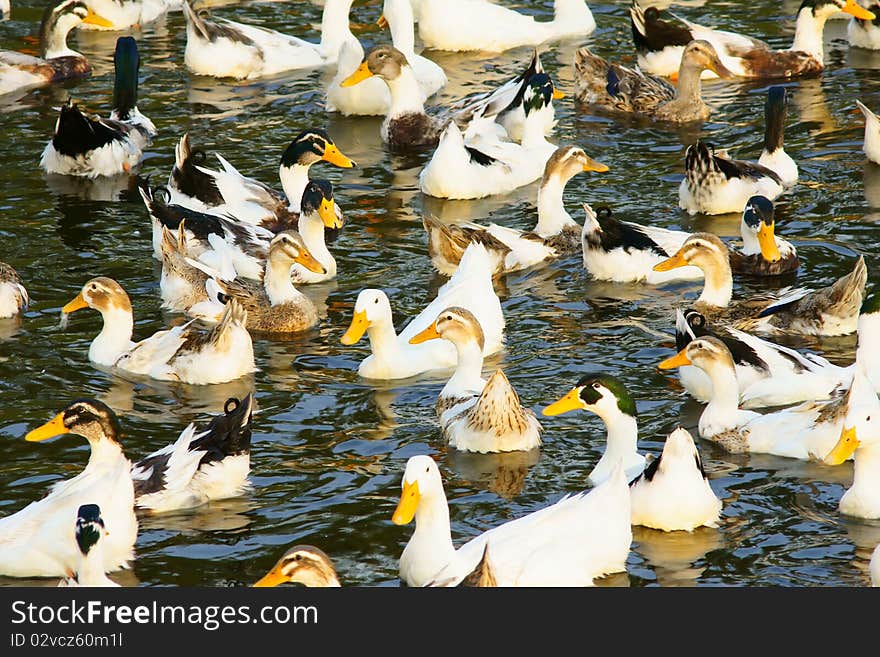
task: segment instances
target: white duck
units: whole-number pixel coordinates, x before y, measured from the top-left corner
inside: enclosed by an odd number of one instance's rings
[[[484,532],[456,550],[452,542],[448,506],[439,470],[435,462],[428,456],[414,456],[408,461],[401,485],[400,501],[391,521],[399,525],[407,524],[415,518],[416,527],[400,558],[399,569],[401,580],[411,586],[422,586],[435,581],[443,581],[455,585],[473,571],[483,556],[486,543],[491,543],[492,570],[498,586],[591,586],[595,578],[611,573],[624,571],[632,539],[630,520],[630,497],[623,469],[618,467],[607,481],[588,492],[565,496],[559,502]]]
[[[0,319],[13,317],[21,313],[29,305],[29,296],[18,274],[12,266],[0,261]]]
[[[104,405],[90,400],[77,400],[46,424],[28,433],[24,440],[37,443],[62,434],[72,433],[88,439],[91,451],[86,468],[73,478],[55,483],[47,496],[0,520],[0,574],[17,577],[67,577],[79,568],[82,556],[76,541],[74,520],[81,505],[99,503],[109,533],[102,541],[102,565],[104,573],[126,567],[133,558],[138,525],[134,510],[134,491],[130,473],[131,463],[124,455],[121,445],[111,437],[119,434],[117,420],[104,412]]]
[[[865,132],[863,148],[868,160],[880,165],[880,117],[869,109],[864,104],[857,100],[856,104],[865,117]]]
[[[100,277],[87,281],[78,295],[61,309],[64,315],[89,307],[102,313],[103,329],[89,347],[89,359],[96,364],[162,380],[170,380],[199,385],[231,381],[256,370],[251,337],[245,327],[247,314],[236,301],[231,300],[220,322],[208,331],[193,327],[194,320],[173,328],[159,331],[137,343],[132,342],[134,319],[130,300],[124,289],[112,278]]]
[[[209,20],[191,7],[191,0],[184,0],[183,6],[187,27],[187,38],[184,61],[188,69],[196,74],[223,78],[254,79],[275,75],[290,70],[319,67],[335,63],[342,45],[346,40],[355,39],[349,28],[348,15],[353,0],[327,0],[323,10],[320,43],[313,43],[269,29],[224,19]]]
[[[485,246],[492,260],[494,274],[513,272],[580,251],[580,239],[581,227],[573,220],[564,207],[563,193],[569,180],[579,173],[588,171],[603,172],[609,168],[587,156],[582,149],[574,146],[560,146],[547,161],[537,196],[538,223],[532,231],[525,231],[492,223],[485,226],[469,222],[461,224],[444,224],[426,215],[422,219],[428,238],[428,250],[433,264],[439,272],[447,275],[455,269],[464,251],[471,242],[479,242]]]
[[[499,52],[520,46],[537,44],[569,37],[582,37],[592,32],[597,25],[585,0],[554,0],[554,20],[546,22],[540,22],[529,16],[485,0],[411,0],[417,15],[420,37],[428,48],[451,51],[478,50],[492,52]]]
[[[440,311],[451,306],[460,306],[468,309],[478,318],[484,334],[484,355],[488,356],[502,351],[504,320],[500,301],[493,287],[490,260],[485,248],[479,244],[471,244],[466,250],[457,269],[448,282],[440,288],[435,299],[406,326],[399,334],[395,333],[391,309],[387,295],[379,289],[365,289],[358,295],[351,324],[341,339],[342,344],[353,345],[367,332],[370,340],[371,354],[359,364],[358,373],[365,378],[378,379],[393,379],[406,378],[426,371],[456,367],[457,359],[455,347],[444,340],[434,340],[416,345],[408,341],[433,323]]]
[[[89,6],[97,13],[108,20],[112,25],[91,24],[87,23],[83,25],[81,29],[88,30],[126,30],[130,28],[137,28],[157,20],[165,15],[172,9],[179,9],[186,0],[89,0]]]
[[[482,378],[485,342],[481,326],[473,313],[463,307],[449,307],[440,312],[432,324],[421,332],[410,338],[410,343],[415,345],[431,340],[443,338],[453,344],[457,354],[457,366],[452,376],[441,391],[436,406],[442,430],[450,446],[463,451],[486,453],[532,450],[540,446],[542,427],[532,412],[521,404],[518,395],[500,368],[487,381]]]
[[[850,45],[856,47],[874,50],[880,50],[880,3],[875,0],[859,0],[861,6],[874,14],[873,21],[864,16],[858,18],[854,16],[850,19],[847,32]]]
[[[340,51],[336,73],[327,90],[327,110],[339,112],[344,115],[385,115],[390,108],[391,96],[388,87],[381,79],[375,78],[366,80],[356,86],[342,87],[341,83],[356,71],[364,57],[364,49],[356,38],[344,42]],[[393,46],[405,55],[416,76],[423,102],[446,85],[447,77],[442,67],[431,60],[414,52],[415,42],[412,7],[409,0],[385,0],[382,15],[378,22],[381,27],[390,27]]]
[[[100,507],[96,504],[84,504],[79,507],[75,525],[75,539],[81,554],[79,565],[75,570],[75,576],[67,578],[59,582],[58,586],[73,587],[118,587],[118,584],[106,576],[104,565],[103,543],[108,532],[101,516]]]

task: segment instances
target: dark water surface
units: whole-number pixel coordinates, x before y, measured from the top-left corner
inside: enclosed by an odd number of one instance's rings
[[[0,106],[0,259],[17,267],[33,298],[20,324],[0,320],[0,514],[13,513],[83,467],[89,451],[83,440],[70,436],[44,444],[26,444],[22,436],[77,397],[96,396],[121,414],[126,452],[134,460],[168,443],[190,422],[220,411],[225,398],[255,390],[259,411],[254,420],[251,494],[190,512],[142,518],[133,570],[115,575],[124,584],[221,586],[253,583],[293,542],[315,543],[334,558],[344,584],[397,584],[397,559],[413,529],[390,523],[404,464],[412,454],[433,454],[441,464],[457,543],[582,488],[605,443],[601,421],[584,413],[544,419],[545,445],[539,457],[463,455],[444,449],[432,407],[444,377],[373,385],[357,377],[356,364],[369,353],[366,339],[353,348],[339,345],[359,289],[380,286],[389,293],[398,326],[428,303],[444,279],[431,271],[420,216],[491,220],[523,229],[534,225],[536,184],[503,196],[472,202],[443,202],[420,195],[416,179],[426,156],[397,157],[385,152],[378,134],[379,119],[348,119],[323,112],[323,86],[330,74],[318,70],[245,85],[192,76],[183,67],[185,36],[182,14],[176,13],[135,33],[143,58],[140,108],[160,129],[140,173],[163,183],[173,163],[174,144],[187,129],[197,146],[221,153],[243,172],[276,185],[279,156],[293,136],[309,127],[324,127],[360,168],[345,171],[318,164],[314,174],[331,179],[350,223],[333,247],[339,266],[338,280],[308,290],[327,305],[320,327],[293,340],[254,339],[258,371],[251,379],[209,388],[125,380],[89,364],[87,346],[101,328],[96,312],[76,313],[65,331],[58,327],[60,309],[90,276],[117,278],[133,299],[138,339],[181,318],[159,311],[158,265],[150,255],[150,223],[132,180],[104,186],[43,175],[38,158],[68,93],[101,115],[108,113],[112,98],[112,52],[118,33],[75,33],[70,44],[90,58],[96,72],[90,80],[35,91]],[[725,504],[720,528],[671,534],[636,528],[627,573],[607,578],[609,585],[866,585],[869,553],[880,540],[880,524],[841,518],[836,508],[853,470],[767,456],[731,455],[699,441],[713,488]],[[498,284],[507,322],[507,352],[486,367],[502,364],[524,403],[536,411],[568,391],[582,372],[601,369],[622,377],[638,402],[642,450],[657,454],[667,433],[679,422],[694,430],[701,408],[654,365],[671,354],[672,311],[684,294],[693,298],[701,286],[685,284],[658,289],[593,282],[574,256],[542,269],[508,276]],[[779,204],[777,230],[796,244],[803,263],[797,278],[771,283],[737,282],[737,296],[783,284],[824,285],[849,270],[857,253],[867,254],[869,271],[878,266],[875,222],[880,218],[880,168],[866,165],[861,149],[864,123],[854,100],[880,109],[880,53],[848,50],[844,21],[832,21],[826,31],[826,71],[821,78],[792,83],[786,147],[801,167],[801,182]],[[666,131],[577,113],[572,103],[574,41],[552,45],[541,57],[567,98],[557,103],[556,143],[577,143],[611,170],[578,176],[567,187],[569,213],[582,222],[581,202],[612,205],[622,218],[737,236],[739,217],[688,217],[676,208],[685,145],[701,135],[738,156],[756,158],[760,151],[766,83],[708,83],[704,94],[715,113],[701,130]],[[763,37],[776,47],[790,46],[797,2],[785,2],[780,17],[774,4],[709,1],[704,7],[677,10],[696,21]],[[519,71],[530,55],[526,47],[494,56],[429,52],[451,78],[437,105],[487,88]],[[231,5],[216,12],[317,40],[321,7],[300,3]],[[590,2],[600,28],[584,42],[603,55],[633,61],[627,2]],[[13,20],[0,23],[0,48],[34,48],[22,35],[35,35],[42,5],[30,0],[15,4]],[[365,45],[387,40],[374,25],[382,3],[357,3],[351,16]],[[851,361],[856,337],[797,341],[842,363]],[[552,13],[552,0],[518,4],[546,17]]]

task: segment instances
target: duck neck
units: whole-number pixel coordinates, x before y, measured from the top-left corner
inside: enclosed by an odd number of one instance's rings
[[[538,148],[548,143],[546,139],[543,117],[543,108],[527,111],[523,126],[523,130],[522,137],[520,142],[523,148]]]
[[[701,417],[701,425],[704,418],[713,420],[713,425],[720,422],[719,426],[727,426],[731,424],[723,420],[735,417],[739,407],[739,400],[740,396],[738,383],[733,363],[726,363],[714,362],[708,370],[704,370],[710,379],[712,387],[711,398]]]
[[[624,467],[628,466],[638,454],[637,449],[638,427],[636,418],[621,411],[617,406],[612,410],[604,409],[596,411],[605,424],[607,432],[606,447],[602,456],[590,476],[593,479],[603,479],[607,477],[619,461],[624,460]]]
[[[314,213],[309,214],[301,213],[298,222],[298,230],[307,249],[317,261],[329,270],[330,262],[335,263],[335,260],[327,248],[324,237],[324,224],[318,215]]]
[[[441,491],[421,496],[415,515],[415,530],[410,540],[425,545],[430,545],[437,554],[438,562],[449,563],[455,554],[455,550],[452,540],[448,505],[445,492]]]
[[[698,301],[717,307],[727,307],[732,299],[733,281],[728,257],[725,255],[723,259],[719,257],[712,260],[710,268],[702,268],[705,278],[704,287]]]
[[[680,67],[678,85],[676,91],[674,102],[681,104],[687,104],[694,103],[700,100],[701,96],[701,77],[703,69],[689,62],[684,62]]]
[[[411,66],[407,65],[401,68],[400,73],[396,78],[387,81],[391,96],[391,103],[388,116],[392,118],[405,114],[415,113],[420,114],[425,113],[419,85]]]
[[[282,188],[288,200],[289,210],[296,213],[301,212],[301,202],[302,196],[309,181],[309,169],[311,165],[306,165],[297,163],[289,167],[282,165],[279,168],[279,176]]]
[[[878,485],[877,473],[880,472],[880,444],[862,444],[855,453],[854,458],[854,473],[852,489],[867,488],[876,490]]]
[[[102,548],[103,539],[99,539],[89,550],[88,553],[82,556],[77,570],[76,577],[77,583],[82,586],[99,585],[104,583],[107,579],[104,568],[103,547]]]
[[[556,174],[552,174],[543,181],[538,191],[537,205],[538,209],[538,222],[534,232],[544,239],[556,235],[566,226],[578,226],[565,209],[563,201],[563,193],[568,179],[563,179]]]
[[[133,315],[130,311],[114,307],[102,312],[103,326],[98,336],[92,341],[89,351],[89,358],[94,362],[104,365],[113,365],[123,353],[130,349],[133,332]]]
[[[81,54],[69,48],[67,42],[67,38],[73,27],[72,25],[68,26],[65,20],[63,24],[54,17],[51,17],[48,22],[41,27],[40,44],[40,56],[44,59],[49,59],[64,56],[71,56],[82,57]]]
[[[453,397],[466,393],[472,393],[477,390],[481,390],[484,383],[482,377],[483,355],[482,350],[476,340],[471,339],[464,343],[454,342],[457,353],[457,365],[454,373],[441,392],[441,396]]]
[[[326,0],[322,16],[320,47],[325,57],[334,58],[338,56],[339,50],[344,42],[350,38],[355,38],[350,29],[349,20],[349,13],[353,0]]]
[[[275,305],[293,302],[301,299],[305,296],[291,282],[290,271],[292,264],[287,256],[280,256],[270,253],[265,266],[263,283],[265,291],[271,305]]]
[[[387,315],[370,321],[367,331],[372,353],[379,361],[388,361],[398,352],[400,347],[394,327],[391,315]]]
[[[803,52],[810,54],[821,62],[824,54],[823,45],[823,31],[827,18],[814,16],[812,9],[806,7],[801,9],[797,17],[794,41],[791,50]]]
[[[393,46],[402,53],[403,53],[409,62],[415,56],[414,49],[415,44],[414,27],[414,23],[411,10],[409,6],[409,0],[405,2],[396,3],[393,19],[388,21],[391,33]],[[409,17],[401,13],[409,8]]]

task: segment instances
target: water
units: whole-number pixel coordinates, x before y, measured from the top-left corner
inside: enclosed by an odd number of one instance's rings
[[[443,281],[428,263],[421,215],[486,220],[523,228],[534,225],[536,185],[482,201],[444,203],[418,193],[417,176],[427,156],[393,157],[382,148],[377,119],[347,119],[322,112],[322,84],[329,76],[317,70],[247,85],[193,77],[182,67],[185,33],[180,12],[135,33],[143,58],[140,108],[160,129],[141,172],[163,182],[173,162],[173,145],[186,129],[197,146],[221,153],[244,172],[275,185],[281,151],[304,128],[322,126],[361,167],[346,171],[318,164],[313,174],[331,179],[350,223],[333,249],[340,267],[338,280],[308,290],[326,305],[326,316],[316,329],[293,339],[256,339],[257,373],[250,379],[211,388],[125,380],[89,364],[87,346],[101,328],[96,312],[76,313],[65,331],[58,327],[60,309],[92,275],[112,275],[132,297],[138,338],[181,319],[159,310],[158,264],[151,259],[149,220],[132,181],[104,187],[42,175],[38,157],[52,130],[58,105],[70,94],[102,115],[110,111],[114,33],[79,33],[70,42],[94,63],[90,80],[39,90],[0,107],[0,244],[0,258],[18,269],[34,300],[21,323],[0,322],[0,433],[5,461],[0,471],[0,514],[11,513],[45,494],[48,484],[79,472],[88,457],[86,442],[70,435],[44,444],[25,443],[22,436],[79,396],[101,398],[121,415],[126,453],[135,460],[175,439],[186,424],[220,411],[225,398],[255,390],[259,411],[254,420],[251,494],[190,512],[142,518],[133,570],[113,575],[126,585],[247,585],[259,578],[291,543],[313,543],[332,555],[345,585],[397,585],[397,559],[413,529],[390,523],[404,466],[410,455],[429,453],[439,461],[450,503],[455,543],[582,489],[605,444],[601,422],[582,412],[544,419],[545,445],[539,457],[465,455],[445,451],[432,408],[443,376],[375,385],[359,379],[355,366],[369,353],[366,340],[351,348],[339,344],[360,288],[383,287],[391,299],[398,326],[426,305]],[[880,523],[842,519],[835,508],[852,475],[851,464],[835,468],[776,457],[730,455],[699,441],[713,489],[725,501],[721,527],[674,535],[636,528],[627,572],[600,582],[609,585],[864,585],[870,551],[880,540]],[[674,306],[700,289],[687,283],[659,289],[593,282],[575,256],[535,271],[507,276],[498,286],[507,320],[507,352],[486,367],[502,365],[525,404],[537,411],[569,390],[582,372],[601,369],[622,377],[639,404],[641,450],[658,454],[665,436],[679,422],[693,430],[701,408],[654,366],[672,353],[671,329]],[[866,253],[870,272],[877,264],[875,222],[880,216],[880,168],[866,165],[861,149],[863,122],[853,100],[880,108],[880,53],[848,51],[843,20],[826,29],[826,71],[821,78],[792,83],[786,147],[801,166],[801,183],[779,203],[777,230],[796,244],[803,264],[796,278],[775,283],[737,282],[737,296],[783,284],[824,285],[850,269],[856,253]],[[556,143],[577,143],[611,170],[573,178],[565,195],[570,213],[581,222],[580,203],[610,204],[621,217],[668,226],[738,235],[738,217],[689,218],[677,209],[677,185],[682,176],[684,145],[700,135],[738,156],[758,157],[763,127],[764,83],[709,83],[704,90],[714,116],[699,130],[669,131],[580,114],[572,107],[572,63],[578,41],[553,45],[541,59],[568,98],[557,103]],[[790,45],[796,3],[786,1],[782,18],[761,5],[742,13],[738,2],[711,2],[679,12],[701,22],[764,37],[778,48]],[[428,53],[446,68],[450,81],[437,105],[490,86],[515,74],[530,57],[526,48],[492,58],[474,54]],[[216,12],[316,40],[321,8],[310,3],[225,6]],[[633,61],[626,2],[590,2],[600,28],[585,41],[601,55]],[[0,24],[0,48],[34,47],[21,36],[36,33],[41,10],[34,0],[16,4],[14,20]],[[373,24],[381,10],[376,2],[356,5],[351,15],[367,45],[387,39]],[[853,358],[853,337],[795,340],[844,364]],[[536,13],[549,17],[553,2],[546,0],[534,4]]]

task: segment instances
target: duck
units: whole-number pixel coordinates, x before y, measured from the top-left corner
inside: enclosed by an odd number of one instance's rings
[[[389,88],[381,79],[371,79],[351,87],[341,87],[340,83],[357,69],[364,57],[364,51],[357,38],[344,43],[340,50],[336,73],[327,90],[326,101],[326,110],[338,112],[346,116],[359,115],[385,115],[390,107],[391,100]],[[428,58],[416,54],[412,5],[409,0],[384,0],[382,15],[376,23],[382,28],[390,28],[393,46],[405,55],[412,68],[418,82],[423,102],[443,88],[448,80],[443,68]]]
[[[732,272],[739,275],[752,276],[778,276],[796,272],[799,266],[799,260],[795,246],[790,242],[775,234],[775,208],[771,200],[764,196],[756,195],[748,200],[742,214],[740,231],[743,243],[742,248],[730,250],[730,263]]]
[[[409,344],[416,345],[430,340],[443,338],[453,344],[457,353],[457,363],[455,371],[440,393],[436,407],[445,438],[450,446],[462,451],[484,453],[527,451],[540,447],[542,426],[533,413],[521,405],[518,395],[500,368],[487,381],[482,378],[485,342],[483,331],[475,315],[463,307],[449,307],[440,312],[432,324],[409,339]]]
[[[846,369],[831,363],[817,354],[802,354],[796,350],[768,341],[746,332],[725,326],[717,332],[707,326],[706,318],[695,309],[689,308],[684,311],[676,309],[676,350],[681,351],[691,341],[701,337],[710,336],[721,340],[729,350],[734,360],[737,380],[740,388],[740,405],[744,408],[759,408],[789,405],[804,401],[828,399],[844,383],[848,384],[851,379],[846,373]],[[710,378],[695,366],[680,366],[678,370],[682,387],[699,402],[708,403],[712,397],[712,387]],[[859,332],[867,320],[861,315],[859,321]]]
[[[715,234],[698,232],[690,235],[676,254],[653,267],[657,271],[666,271],[687,265],[698,266],[704,272],[704,288],[693,307],[709,319],[744,330],[766,334],[846,335],[856,331],[859,312],[863,300],[868,271],[863,256],[859,257],[852,271],[829,286],[813,291],[802,288],[791,290],[783,295],[765,294],[732,303],[733,282],[727,246]]]
[[[79,399],[72,402],[49,422],[27,433],[25,440],[29,442],[41,442],[60,435],[71,434],[81,436],[87,440],[91,451],[86,467],[74,477],[56,482],[46,497],[31,503],[17,512],[0,519],[0,574],[15,577],[68,577],[77,572],[82,560],[82,554],[76,541],[74,520],[81,505],[98,503],[108,532],[101,540],[102,560],[100,565],[105,573],[127,568],[133,557],[138,525],[134,510],[134,489],[130,475],[131,465],[116,437],[119,433],[117,420],[103,413],[103,404],[89,399]]]
[[[348,15],[353,0],[326,0],[322,14],[321,41],[317,44],[265,28],[225,19],[210,20],[210,14],[205,10],[195,11],[190,0],[184,0],[183,9],[186,20],[187,41],[184,56],[185,65],[193,74],[243,80],[255,80],[298,69],[322,67],[336,63],[342,43],[355,38],[349,28]]]
[[[819,402],[807,402],[801,405],[761,414],[739,407],[739,388],[734,361],[728,348],[717,338],[706,336],[692,341],[675,355],[661,362],[658,367],[663,370],[694,364],[709,376],[712,386],[712,397],[701,415],[698,426],[700,436],[715,443],[730,453],[762,453],[804,460],[822,460],[836,444],[849,408],[864,403],[865,397],[876,396],[873,386],[856,376],[848,391],[831,400]]]
[[[131,37],[120,37],[117,41],[114,56],[115,77],[114,88],[114,106],[108,120],[86,114],[70,99],[61,107],[54,134],[42,153],[40,165],[48,173],[89,177],[112,176],[130,172],[142,162],[145,148],[157,133],[154,123],[137,109],[137,92],[140,61],[136,41]]]
[[[510,273],[561,257],[577,253],[580,249],[581,228],[564,208],[563,195],[566,184],[577,174],[583,172],[605,172],[609,168],[587,156],[582,148],[575,146],[559,146],[547,161],[537,195],[538,222],[531,232],[493,224],[485,226],[471,222],[460,224],[445,224],[427,215],[423,216],[423,225],[427,234],[429,254],[433,265],[441,273],[447,275],[454,271],[469,243],[476,242],[483,244],[492,259],[493,275]]]
[[[22,313],[28,306],[30,301],[28,293],[16,270],[7,263],[0,261],[0,319],[4,319],[14,317]]]
[[[163,309],[180,312],[185,312],[197,304],[208,301],[207,282],[211,277],[205,270],[206,266],[193,263],[187,254],[185,219],[182,219],[178,228],[176,237],[165,225],[160,226],[163,237],[161,242],[162,260],[162,271],[160,277],[160,294]],[[236,273],[233,267],[223,273],[225,278],[235,278]]]
[[[630,485],[631,507],[631,524],[668,532],[681,531],[691,532],[700,527],[718,527],[723,504],[712,489],[702,463],[701,457],[690,432],[680,426],[667,436],[660,456],[650,462],[641,474]]]
[[[150,454],[132,465],[131,472],[135,496],[134,504],[137,510],[153,514],[199,507],[211,501],[240,496],[249,486],[251,435],[251,424],[254,402],[252,393],[240,399],[233,397],[226,400],[223,414],[215,415],[204,428],[191,422],[181,433],[176,441]]]
[[[546,139],[542,112],[552,101],[553,83],[547,74],[539,73],[531,76],[521,102],[526,115],[521,141],[517,142],[501,136],[492,128],[480,127],[488,124],[497,125],[494,118],[474,117],[464,135],[454,121],[447,124],[440,136],[435,152],[419,174],[419,187],[422,193],[438,198],[455,199],[475,199],[497,194],[504,194],[539,179],[557,147]]]
[[[75,571],[75,576],[66,578],[59,582],[58,587],[118,587],[119,585],[107,576],[104,568],[103,543],[108,532],[101,516],[100,506],[96,504],[84,504],[79,507],[75,524],[75,540],[81,555],[79,564]]]
[[[554,0],[554,17],[552,21],[540,22],[530,16],[484,0],[420,0],[413,2],[419,26],[419,36],[427,48],[450,51],[482,51],[496,53],[526,45],[535,45],[570,37],[581,38],[595,30],[596,24],[586,0]]]
[[[603,372],[590,372],[583,375],[568,393],[542,410],[544,416],[550,417],[581,409],[594,413],[604,422],[607,434],[605,449],[601,457],[588,476],[588,481],[595,486],[608,479],[616,466],[621,463],[629,482],[642,473],[647,463],[645,456],[638,452],[638,415],[635,402],[623,382],[618,378]]]
[[[408,586],[422,586],[434,581],[448,582],[452,587],[474,571],[485,552],[485,543],[491,543],[492,567],[497,586],[592,586],[594,578],[624,570],[632,539],[630,520],[630,497],[623,468],[618,466],[609,479],[589,491],[565,496],[556,503],[488,530],[455,549],[451,537],[448,506],[439,469],[431,456],[419,455],[409,458],[402,478],[400,500],[392,517],[393,524],[404,525],[415,519],[416,526],[399,559],[399,576]]]
[[[579,49],[575,56],[575,98],[582,104],[621,114],[627,114],[663,122],[680,124],[708,120],[711,111],[701,98],[701,72],[706,69],[714,71],[721,77],[733,76],[723,64],[713,46],[706,40],[695,40],[688,44],[681,58],[677,88],[672,86],[664,78],[648,75],[639,70],[612,63],[595,55],[586,47]]]
[[[116,368],[128,373],[146,375],[154,379],[176,381],[197,385],[220,383],[233,380],[255,371],[252,339],[246,328],[247,312],[234,299],[230,300],[218,324],[209,330],[200,329],[193,325],[194,320],[172,328],[160,331],[136,343],[132,343],[133,315],[130,299],[124,289],[113,278],[97,277],[86,282],[77,296],[62,308],[63,317],[83,308],[91,308],[101,313],[104,323],[101,333],[92,341],[89,350],[89,360],[100,366]]]
[[[204,168],[204,152],[193,148],[187,132],[183,134],[175,149],[175,161],[167,185],[174,203],[202,212],[230,215],[240,222],[258,225],[273,233],[296,228],[302,198],[309,180],[309,168],[317,162],[324,161],[341,168],[351,168],[357,166],[355,162],[343,154],[326,132],[320,129],[310,128],[297,135],[283,152],[279,168],[279,177],[284,194],[279,193],[261,182],[243,175],[220,154],[215,154],[224,169],[220,171]],[[340,224],[344,222],[341,209],[337,209]]]
[[[863,148],[868,160],[876,164],[880,165],[880,116],[874,113],[865,105],[857,99],[856,104],[865,117],[865,132]]]
[[[855,47],[873,50],[880,50],[880,4],[874,0],[861,0],[861,6],[875,16],[873,20],[852,16],[849,22],[847,30],[848,38],[851,47]]]
[[[286,551],[269,572],[254,584],[253,587],[274,587],[284,583],[298,583],[308,587],[335,588],[341,586],[336,570],[330,557],[323,551],[313,545],[295,545]]]
[[[713,45],[725,67],[735,76],[752,79],[789,78],[818,74],[824,69],[823,32],[826,21],[840,10],[857,18],[873,20],[874,14],[858,5],[855,0],[803,0],[797,14],[795,34],[792,48],[785,50],[774,50],[766,43],[751,37],[701,26],[670,14],[674,21],[663,20],[656,10],[645,9],[641,21],[636,10],[630,10],[633,21],[633,35],[636,42],[639,64],[646,72],[658,75],[670,75],[677,69],[678,56],[691,40],[705,40]]]
[[[395,333],[390,301],[384,291],[376,289],[364,289],[358,295],[350,325],[340,340],[345,346],[357,343],[366,332],[369,337],[371,353],[358,365],[358,374],[365,378],[386,380],[408,378],[427,371],[454,368],[458,361],[456,347],[444,340],[433,340],[413,345],[409,339],[432,325],[440,311],[451,306],[465,307],[479,320],[484,336],[483,356],[490,356],[503,350],[505,322],[500,301],[493,287],[490,258],[485,247],[478,243],[472,243],[465,250],[458,267],[451,277],[439,290],[434,300],[407,324],[399,334]]]
[[[86,24],[80,29],[91,30],[126,30],[130,28],[136,28],[151,23],[165,16],[170,9],[179,9],[184,0],[89,0],[89,4],[102,16],[106,17],[112,25]]]
[[[872,587],[880,587],[880,544],[879,544],[874,550],[869,565],[869,570],[871,578]]]
[[[247,311],[246,328],[250,331],[265,333],[294,333],[310,329],[318,323],[318,312],[313,302],[295,287],[291,279],[291,268],[296,262],[313,272],[324,273],[324,267],[314,258],[305,245],[302,237],[293,230],[277,234],[270,244],[262,281],[258,282],[241,277],[226,281],[220,273],[214,273],[205,283],[206,299],[185,310],[191,316],[216,322],[222,317],[230,300],[234,300]]]
[[[97,24],[109,27],[113,24],[96,13],[82,0],[52,0],[45,8],[40,25],[39,58],[15,51],[5,50],[0,51],[0,95],[25,90],[71,79],[85,77],[91,74],[91,66],[86,57],[67,46],[67,37],[72,30],[84,24]]]

